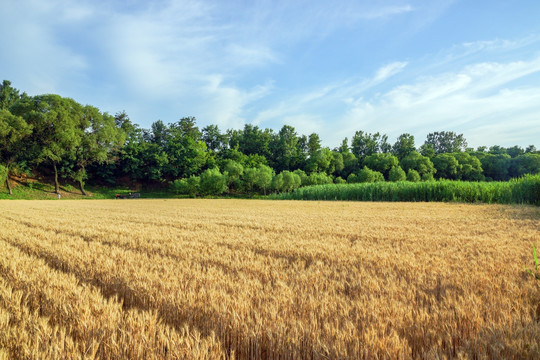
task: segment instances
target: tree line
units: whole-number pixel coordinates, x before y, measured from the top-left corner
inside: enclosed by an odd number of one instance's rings
[[[174,123],[166,124],[160,120],[154,122],[148,130],[132,123],[125,111],[111,115],[91,105],[81,105],[72,99],[53,94],[30,96],[12,87],[10,81],[4,80],[0,88],[0,182],[5,184],[11,194],[9,178],[13,174],[48,174],[54,178],[55,192],[59,193],[60,181],[76,182],[82,194],[87,194],[84,187],[87,182],[103,186],[112,186],[120,184],[143,185],[160,184],[170,186],[179,193],[193,196],[232,193],[250,193],[287,192],[302,186],[319,184],[388,181],[427,181],[439,179],[449,179],[471,181],[504,181],[527,174],[540,173],[540,153],[533,144],[524,149],[518,146],[506,148],[500,146],[469,148],[463,134],[447,131],[429,133],[421,147],[416,147],[413,134],[403,133],[392,144],[385,134],[356,131],[350,139],[345,138],[337,148],[323,147],[318,134],[299,135],[292,126],[285,125],[278,131],[247,124],[241,129],[230,129],[223,131],[214,124],[199,128],[194,117],[184,117]]]

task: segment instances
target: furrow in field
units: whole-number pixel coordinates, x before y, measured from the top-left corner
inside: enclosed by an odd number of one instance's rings
[[[224,274],[211,269],[194,273],[197,269],[192,268],[182,273],[182,268],[162,260],[157,270],[148,267],[149,257],[123,253],[114,249],[109,249],[105,252],[97,244],[87,243],[90,247],[81,252],[80,248],[84,248],[84,242],[58,236],[50,241],[47,236],[32,240],[27,232],[24,239],[13,237],[8,240],[30,253],[42,257],[53,267],[76,274],[81,281],[89,281],[102,289],[103,294],[120,297],[127,306],[136,306],[144,309],[155,308],[163,320],[176,326],[186,321],[203,329],[214,330],[225,344],[239,356],[255,352],[266,354],[300,353],[313,355],[337,352],[336,348],[324,350],[309,334],[317,336],[319,331],[330,332],[321,328],[331,301],[321,303],[312,295],[303,300],[281,281],[279,273],[270,272],[269,277],[275,278],[271,288],[263,289],[258,282],[253,282],[238,274]],[[289,316],[294,320],[289,326],[272,326],[277,316]],[[278,301],[283,295],[291,298],[284,309]],[[253,318],[253,308],[259,309],[261,313]],[[299,338],[298,342],[286,343],[290,338]],[[323,288],[314,287],[315,293]],[[302,320],[307,313],[309,318]],[[233,277],[230,282],[226,277]],[[300,310],[304,304],[306,309]],[[348,341],[354,341],[352,336]],[[100,270],[95,272],[98,265]]]
[[[4,278],[0,276],[0,359],[4,359],[1,349],[5,349],[6,358],[19,359],[70,359],[87,358],[80,351],[79,347],[70,335],[66,332],[65,328],[50,325],[48,318],[39,315],[37,311],[32,311],[27,305],[27,300],[24,292],[15,290],[9,286]]]
[[[238,283],[226,282],[227,286],[225,293],[214,291],[217,296],[211,296],[213,286],[206,286],[189,271],[182,277],[187,283],[181,288],[174,287],[176,281],[163,282],[175,271],[168,271],[167,264],[155,265],[159,268],[149,269],[144,267],[148,262],[148,257],[132,253],[127,254],[117,249],[104,249],[98,244],[90,243],[83,253],[78,249],[84,242],[71,241],[74,239],[62,239],[62,235],[58,235],[56,239],[50,240],[46,237],[34,239],[28,233],[23,237],[11,236],[7,241],[27,253],[42,258],[53,268],[75,275],[79,281],[92,284],[100,288],[102,293],[108,297],[119,297],[127,308],[134,307],[145,310],[155,309],[164,322],[180,329],[187,323],[192,326],[200,326],[208,335],[214,331],[218,334],[229,351],[234,351],[239,356],[256,351],[270,351],[263,342],[241,337],[236,331],[239,325],[222,316],[228,313],[226,306],[230,306],[230,302],[219,301],[219,297],[225,296],[229,293],[240,293],[239,288],[245,285],[240,280]],[[214,280],[225,275],[209,268],[207,285],[216,285]],[[183,297],[175,297],[178,292],[183,293]],[[129,259],[136,260],[130,265]],[[244,306],[250,306],[244,300]],[[244,313],[250,308],[244,308]],[[208,304],[210,297],[213,301]],[[273,343],[280,344],[279,340]],[[73,247],[67,244],[72,243]]]
[[[127,358],[168,358],[172,359],[185,358],[213,358],[222,356],[219,343],[212,337],[202,339],[194,332],[184,328],[179,332],[162,325],[154,313],[129,310],[124,311],[121,304],[112,299],[105,300],[98,291],[90,286],[82,284],[72,275],[61,273],[50,268],[41,260],[27,255],[4,241],[0,241],[0,249],[4,257],[0,261],[0,275],[15,289],[23,293],[29,310],[47,318],[50,325],[67,329],[67,333],[77,345],[76,355],[83,356],[88,353],[104,359]]]

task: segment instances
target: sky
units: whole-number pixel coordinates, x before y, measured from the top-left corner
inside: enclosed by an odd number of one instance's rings
[[[223,131],[230,128],[241,129],[247,123],[278,131],[285,124],[293,126],[299,134],[319,133],[324,146],[337,147],[345,137],[351,138],[356,131],[387,133],[391,144],[404,132],[414,135],[417,147],[424,143],[428,132],[451,131],[464,134],[470,147],[487,146],[540,145],[540,0],[335,0],[331,1],[199,0],[101,0],[0,0],[0,80],[10,80],[13,86],[32,95],[55,93],[113,114],[125,110],[133,122],[148,129],[155,120],[173,123],[186,116],[195,116],[199,128],[215,123]]]

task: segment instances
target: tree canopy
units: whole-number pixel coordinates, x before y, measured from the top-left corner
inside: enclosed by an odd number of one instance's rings
[[[540,172],[540,153],[534,145],[505,147],[499,146],[468,148],[464,135],[449,131],[429,132],[423,145],[417,148],[414,136],[404,132],[391,145],[386,134],[359,130],[352,134],[351,141],[345,138],[338,147],[332,149],[323,145],[319,134],[301,135],[291,125],[285,125],[277,132],[248,123],[241,129],[221,129],[216,125],[207,125],[200,130],[195,117],[182,117],[170,124],[156,119],[148,130],[132,123],[124,110],[113,116],[90,105],[81,105],[72,99],[53,94],[29,96],[12,87],[10,81],[4,80],[0,88],[0,181],[5,183],[10,192],[10,178],[14,173],[31,172],[45,176],[54,176],[55,192],[59,191],[60,181],[77,183],[82,194],[86,182],[102,185],[124,183],[148,185],[172,186],[176,192],[192,196],[201,195],[217,195],[227,191],[234,193],[266,193],[271,189],[280,192],[290,192],[300,186],[334,183],[382,181],[428,181],[434,178],[474,181],[502,181],[527,174]]]

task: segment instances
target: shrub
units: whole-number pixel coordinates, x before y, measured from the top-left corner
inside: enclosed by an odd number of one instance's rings
[[[276,175],[272,178],[271,185],[272,189],[277,192],[281,192],[283,189],[283,174],[281,173],[277,175]]]
[[[356,174],[352,173],[347,177],[346,183],[351,184],[358,183],[358,176]]]
[[[281,173],[283,180],[282,190],[288,192],[296,189],[301,186],[301,181],[300,176],[292,172],[286,170]]]
[[[421,180],[419,173],[417,171],[413,169],[409,169],[406,180],[412,182],[417,182]]]
[[[384,181],[384,177],[382,173],[375,171],[372,170],[364,166],[364,168],[358,172],[358,182],[364,183],[369,182],[367,183],[376,182],[382,182]]]
[[[318,172],[314,172],[307,176],[305,180],[302,184],[303,186],[316,185],[330,184],[333,183],[332,177],[326,174],[327,173]]]
[[[216,168],[205,170],[200,176],[200,191],[205,195],[217,195],[221,194],[227,190],[227,176],[223,174]]]
[[[406,174],[404,170],[400,167],[398,166],[394,166],[389,172],[389,181],[393,182],[404,181],[406,180]]]
[[[189,195],[195,197],[199,190],[199,185],[200,181],[199,177],[195,176],[191,176],[190,178],[186,179],[178,179],[170,183],[172,189],[176,194],[181,195]]]
[[[421,180],[424,181],[433,181],[434,179],[433,173],[425,173],[421,176]]]

